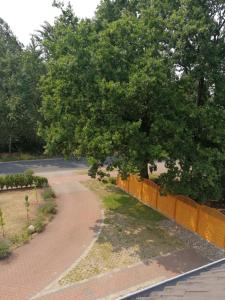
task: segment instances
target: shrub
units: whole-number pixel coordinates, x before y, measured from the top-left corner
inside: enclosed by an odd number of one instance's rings
[[[29,221],[29,210],[30,204],[28,195],[25,195],[25,202],[24,203],[26,210],[27,221]]]
[[[50,200],[45,203],[41,205],[39,209],[42,214],[47,215],[52,214],[52,215],[57,213],[57,208],[56,204],[54,200]]]
[[[17,234],[13,235],[10,239],[13,245],[18,246],[20,246],[26,243],[30,240],[30,234],[26,231],[28,230],[23,230],[25,231],[21,234]]]
[[[1,209],[0,207],[0,225],[2,233],[3,238],[5,235],[5,229],[4,231],[5,222],[2,210]]]
[[[34,176],[30,175],[25,175],[24,173],[24,186],[26,187],[34,185]]]
[[[9,241],[4,239],[5,240],[0,240],[0,259],[1,259],[5,258],[9,256],[11,252],[10,249],[10,245]]]
[[[42,193],[42,195],[45,201],[46,200],[51,199],[56,197],[54,192],[51,187],[47,187],[49,188],[45,188]]]
[[[0,176],[0,189],[2,190],[4,188],[5,184],[5,180],[4,176]]]
[[[33,184],[37,187],[46,187],[48,186],[48,182],[47,178],[38,176],[33,176]]]
[[[32,169],[28,169],[23,173],[26,175],[28,175],[33,176],[34,172]]]
[[[7,189],[14,188],[19,188],[33,186],[40,187],[44,187],[48,186],[48,182],[47,178],[38,176],[33,176],[30,171],[27,173],[12,174],[10,175],[0,176],[0,188],[1,190],[5,188]]]
[[[5,178],[5,185],[7,189],[15,187],[14,186],[14,175],[6,175]]]
[[[14,187],[17,188],[21,187],[22,185],[22,180],[21,175],[23,174],[15,174],[14,177]]]
[[[114,177],[109,177],[108,179],[108,183],[115,185],[116,185],[116,178]]]
[[[40,233],[44,230],[45,226],[44,218],[41,216],[39,216],[34,222],[33,224],[35,229],[35,232]]]

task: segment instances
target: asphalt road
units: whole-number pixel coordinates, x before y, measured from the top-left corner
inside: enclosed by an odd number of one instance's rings
[[[21,173],[28,169],[32,169],[33,171],[38,173],[45,172],[53,172],[71,170],[75,169],[79,169],[87,167],[87,166],[83,160],[82,161],[72,160],[66,160],[62,159],[58,158],[60,159],[54,159],[32,160],[23,161],[7,162],[0,162],[0,174],[10,174]]]

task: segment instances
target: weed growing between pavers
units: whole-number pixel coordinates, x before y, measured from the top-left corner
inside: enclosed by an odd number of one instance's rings
[[[80,281],[111,270],[117,268],[123,268],[140,262],[149,263],[149,260],[155,257],[169,253],[175,250],[182,249],[183,245],[178,239],[171,237],[164,231],[159,228],[159,222],[165,218],[150,208],[145,206],[132,197],[118,189],[114,186],[109,184],[105,185],[94,180],[89,180],[84,184],[89,188],[95,191],[102,199],[105,212],[105,218],[102,230],[96,242],[85,258],[83,258],[75,268],[68,272],[65,277],[60,280],[60,284],[64,285]]]

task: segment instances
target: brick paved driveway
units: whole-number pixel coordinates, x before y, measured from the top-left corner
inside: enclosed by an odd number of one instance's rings
[[[125,291],[136,289],[141,286],[157,282],[207,263],[207,260],[203,258],[190,249],[180,251],[169,256],[160,258],[155,260],[149,265],[141,264],[102,275],[57,291],[52,290],[49,294],[44,295],[40,294],[48,286],[53,282],[82,255],[97,235],[101,221],[101,208],[99,199],[95,194],[87,189],[78,182],[86,179],[86,175],[76,175],[73,171],[65,171],[41,174],[48,177],[50,183],[56,192],[59,212],[55,219],[48,226],[44,233],[37,236],[28,244],[16,250],[11,258],[5,261],[0,261],[0,300],[28,300],[39,294],[38,300],[82,300],[115,299]]]
[[[21,247],[16,250],[10,259],[4,261],[0,261],[0,300],[23,300],[28,299],[37,293],[47,285],[54,280],[78,258],[90,244],[94,238],[96,234],[95,228],[101,217],[101,210],[100,203],[96,195],[92,192],[88,190],[76,181],[76,176],[70,171],[59,172],[46,174],[50,183],[56,192],[59,212],[53,221],[49,224],[44,232],[36,237],[28,244]]]

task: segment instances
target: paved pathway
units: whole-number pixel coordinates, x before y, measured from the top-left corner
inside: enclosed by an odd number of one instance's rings
[[[146,287],[185,272],[201,266],[209,261],[199,255],[193,250],[188,249],[179,251],[167,256],[160,257],[147,264],[141,263],[135,266],[134,266],[111,272],[95,277],[83,282],[72,285],[71,286],[46,295],[41,297],[38,297],[37,300],[81,300],[116,299],[138,289]]]
[[[59,212],[53,221],[49,224],[44,232],[33,239],[29,244],[17,249],[9,260],[4,261],[0,261],[0,300],[25,300],[36,294],[54,280],[77,259],[78,259],[96,236],[96,228],[98,228],[101,217],[101,209],[99,200],[95,194],[76,181],[76,176],[69,172],[48,173],[50,183],[56,192]]]

